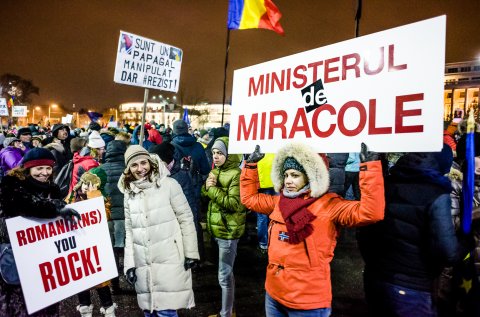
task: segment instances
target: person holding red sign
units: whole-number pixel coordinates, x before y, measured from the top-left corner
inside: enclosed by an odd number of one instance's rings
[[[72,221],[76,218],[80,221],[80,216],[77,211],[65,207],[66,203],[62,199],[59,187],[53,182],[52,175],[55,158],[51,152],[43,148],[33,148],[25,154],[20,165],[9,171],[0,184],[0,245],[4,246],[10,242],[6,226],[5,219],[18,216],[42,218],[54,218],[61,215],[66,221]],[[0,258],[2,270],[2,279],[0,279],[0,316],[14,316],[18,317],[29,316],[59,316],[59,305],[55,304],[41,310],[32,315],[28,315],[22,291],[22,287],[18,281],[18,273],[15,268],[8,269],[3,265],[5,260],[3,252]],[[11,278],[17,273],[17,282],[7,277]]]
[[[258,177],[257,162],[263,158],[258,145],[246,161],[240,180],[240,188],[241,202],[248,208],[257,212],[268,214],[270,219],[268,253],[269,261],[267,269],[265,286],[266,290],[265,307],[267,316],[313,316],[328,317],[331,313],[332,294],[331,290],[330,267],[340,228],[364,225],[376,222],[383,219],[385,205],[382,166],[377,153],[367,151],[366,146],[362,144],[360,175],[361,201],[349,201],[334,193],[329,193],[329,173],[323,158],[308,146],[300,143],[290,143],[280,148],[276,154],[272,167],[272,181],[275,189],[280,195],[274,196],[258,193]]]
[[[175,179],[169,177],[169,171],[156,154],[149,154],[141,145],[130,145],[125,154],[125,162],[126,168],[118,183],[119,190],[124,193],[125,223],[125,231],[126,235],[124,259],[124,269],[127,281],[136,288],[138,304],[146,317],[169,316],[177,316],[177,309],[195,307],[192,280],[191,268],[195,266],[199,258],[197,243],[197,235],[193,215],[181,187]]]

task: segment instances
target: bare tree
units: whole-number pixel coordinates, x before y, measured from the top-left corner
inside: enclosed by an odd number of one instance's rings
[[[39,95],[39,88],[35,86],[31,80],[24,79],[17,75],[7,73],[0,76],[0,96],[9,100],[12,96],[15,104],[27,104],[31,103],[32,99],[31,100],[32,94]]]

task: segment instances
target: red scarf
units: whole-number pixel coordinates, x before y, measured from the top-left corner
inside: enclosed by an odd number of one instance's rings
[[[313,227],[311,223],[309,223],[317,217],[307,210],[307,207],[317,200],[317,198],[306,198],[301,197],[291,198],[285,197],[282,192],[280,195],[279,205],[280,211],[285,221],[289,237],[288,242],[291,244],[297,244],[303,241],[307,237],[313,233]]]

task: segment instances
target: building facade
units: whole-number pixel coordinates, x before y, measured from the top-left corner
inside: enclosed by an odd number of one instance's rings
[[[469,110],[473,108],[476,121],[479,122],[479,109],[478,105],[480,85],[480,60],[472,61],[452,63],[446,64],[445,69],[444,102],[444,121],[459,121],[467,114]]]

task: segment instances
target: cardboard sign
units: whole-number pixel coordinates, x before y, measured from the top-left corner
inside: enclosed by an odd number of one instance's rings
[[[360,152],[361,142],[365,142],[371,150],[381,152],[435,151],[442,149],[444,74],[446,16],[435,18],[338,43],[234,71],[229,153],[250,153],[258,143],[263,153],[275,153],[285,142],[296,141],[308,144],[319,152]]]
[[[0,98],[0,116],[9,116],[9,114],[7,106],[6,98]]]
[[[72,226],[61,218],[47,220],[36,218],[15,217],[6,220],[9,236],[16,261],[27,309],[30,314],[68,297],[118,276],[108,228],[103,197],[99,197],[67,205],[81,213],[82,220]]]
[[[12,117],[27,117],[27,106],[13,106],[12,109]]]
[[[172,92],[177,92],[179,87],[181,64],[183,57],[183,52],[181,49],[143,37],[122,31],[120,31],[120,36],[119,40],[114,78],[114,82],[124,84]]]

